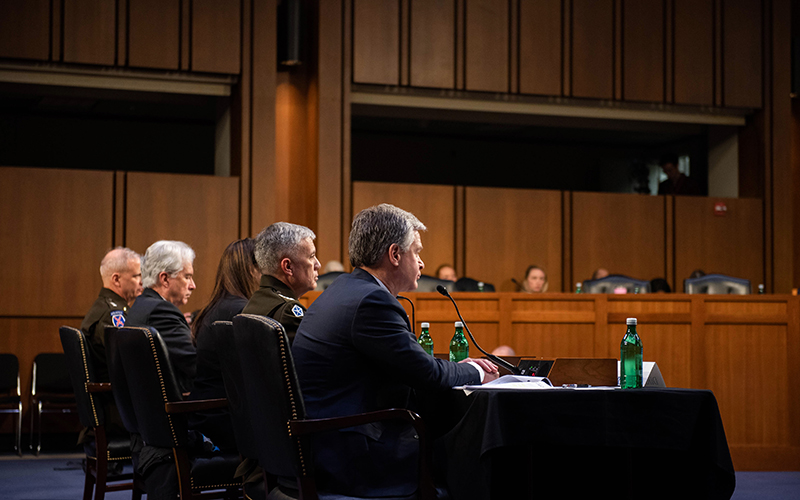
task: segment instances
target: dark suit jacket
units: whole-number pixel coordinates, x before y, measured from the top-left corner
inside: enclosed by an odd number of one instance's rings
[[[203,317],[203,323],[198,326],[196,339],[197,343],[197,368],[190,400],[225,398],[226,394],[220,364],[220,360],[216,346],[212,341],[212,336],[208,334],[212,324],[216,321],[232,321],[234,316],[241,313],[247,303],[247,299],[225,293],[221,298]],[[236,445],[230,412],[225,408],[213,410],[190,413],[188,419],[190,428],[199,431],[211,439],[215,445],[224,450],[236,450]]]
[[[456,385],[481,383],[479,375],[473,366],[448,362],[430,356],[417,344],[404,309],[394,297],[380,285],[372,275],[360,268],[338,278],[312,304],[301,324],[292,346],[296,369],[309,418],[325,418],[406,405],[411,388],[448,388]],[[418,443],[410,426],[378,423],[326,434],[314,440],[316,472],[321,489],[354,496],[409,495],[415,491]]]
[[[128,310],[126,326],[149,326],[155,328],[163,339],[168,350],[170,362],[178,384],[182,393],[191,391],[196,368],[196,351],[189,326],[181,311],[174,305],[161,297],[157,292],[147,287]]]

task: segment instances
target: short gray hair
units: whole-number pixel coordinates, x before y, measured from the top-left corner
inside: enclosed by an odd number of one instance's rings
[[[414,234],[419,231],[425,231],[427,227],[411,213],[389,204],[380,204],[363,210],[354,218],[349,239],[349,250],[350,262],[353,267],[370,267],[376,265],[393,244],[397,244],[402,252],[408,251],[414,240]]]
[[[147,249],[145,255],[141,258],[142,281],[144,287],[151,288],[157,284],[160,273],[165,272],[171,277],[175,277],[187,264],[192,264],[195,258],[195,253],[190,246],[183,242],[179,241],[162,240],[154,243]]]
[[[286,257],[292,258],[297,256],[297,246],[306,238],[316,239],[316,235],[312,230],[304,226],[285,222],[276,222],[267,227],[256,236],[255,255],[256,261],[262,274],[275,275],[280,269],[280,261]]]
[[[109,251],[101,261],[100,270],[101,277],[105,280],[109,278],[115,273],[121,273],[127,270],[131,261],[139,261],[142,257],[131,249],[119,246]]]

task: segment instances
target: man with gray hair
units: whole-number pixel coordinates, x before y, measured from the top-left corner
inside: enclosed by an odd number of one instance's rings
[[[292,348],[299,384],[303,390],[304,402],[309,418],[329,418],[408,405],[414,388],[441,389],[490,381],[498,377],[497,367],[487,361],[467,359],[460,364],[441,360],[427,354],[416,341],[405,311],[396,298],[400,292],[415,290],[424,264],[420,256],[422,245],[419,232],[427,229],[415,216],[392,205],[383,204],[362,210],[354,219],[349,240],[349,251],[353,272],[339,277],[311,305],[299,329]],[[317,435],[314,439],[314,456],[318,484],[321,490],[357,497],[408,496],[415,492],[419,447],[413,428],[406,423],[380,422]]]
[[[118,247],[109,251],[101,261],[100,272],[103,285],[96,300],[84,318],[80,328],[88,340],[96,373],[100,382],[109,382],[109,377],[105,352],[105,327],[121,327],[125,325],[128,308],[142,292],[142,276],[140,268],[140,255],[128,248]]]
[[[196,288],[193,278],[193,262],[196,254],[187,244],[179,241],[162,240],[150,245],[142,259],[142,275],[145,289],[128,312],[128,326],[149,326],[155,328],[160,334],[166,345],[171,363],[181,392],[190,392],[196,369],[196,350],[193,342],[190,328],[183,314],[178,307],[186,304],[192,292]]]
[[[301,296],[315,288],[320,264],[316,256],[316,249],[314,243],[315,233],[306,227],[285,222],[276,222],[265,228],[256,238],[255,258],[262,274],[260,288],[253,294],[242,313],[266,316],[274,319],[282,324],[291,342],[305,313],[305,308],[297,301]]]

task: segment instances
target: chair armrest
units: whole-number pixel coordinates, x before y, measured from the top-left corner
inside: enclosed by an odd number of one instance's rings
[[[226,398],[219,398],[215,399],[190,401],[178,401],[165,403],[165,410],[167,414],[179,414],[227,407],[228,403]]]
[[[108,392],[112,391],[112,383],[107,383],[87,382],[86,385],[87,392],[91,393]]]
[[[368,423],[389,420],[403,420],[411,422],[418,434],[424,431],[424,425],[421,417],[412,411],[405,409],[391,409],[332,418],[318,419],[292,420],[288,422],[293,434],[300,435],[311,434],[326,431],[340,429]]]

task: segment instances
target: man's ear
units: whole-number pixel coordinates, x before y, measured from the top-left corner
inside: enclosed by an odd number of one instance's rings
[[[116,272],[111,275],[111,283],[116,286],[120,284],[120,273],[116,273]]]
[[[160,272],[158,276],[158,282],[162,287],[167,288],[169,287],[169,281],[170,277],[168,273],[166,272]]]
[[[288,276],[292,276],[293,274],[293,265],[290,258],[286,257],[284,257],[280,262],[280,267],[283,273]]]
[[[401,253],[400,248],[398,244],[391,244],[389,248],[389,258],[391,263],[395,266],[399,266],[400,257]]]

